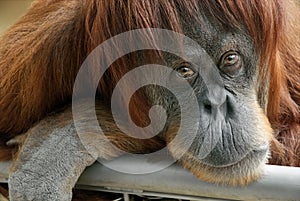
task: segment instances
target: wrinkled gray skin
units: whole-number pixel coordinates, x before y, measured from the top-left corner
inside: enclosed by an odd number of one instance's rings
[[[266,121],[264,115],[260,114],[261,109],[257,102],[256,85],[258,60],[255,54],[251,40],[245,33],[239,32],[232,30],[228,27],[224,28],[204,20],[208,23],[201,27],[196,23],[192,27],[190,20],[186,25],[184,30],[187,36],[195,40],[203,48],[206,53],[192,48],[185,50],[186,58],[182,59],[171,55],[166,55],[167,65],[177,68],[182,63],[190,63],[191,67],[194,71],[196,75],[186,79],[194,89],[199,103],[200,116],[198,133],[191,146],[189,152],[202,163],[214,167],[228,166],[242,160],[246,156],[255,152],[254,156],[263,159],[266,155],[268,148],[268,135],[269,129],[265,127]],[[180,118],[180,109],[174,96],[169,92],[161,88],[159,93],[152,92],[151,94],[159,94],[158,98],[153,95],[154,102],[162,104],[169,110],[169,122],[176,121]],[[232,74],[223,73],[220,69],[222,55],[230,51],[237,52],[241,60],[241,68]],[[173,85],[180,85],[182,77],[171,74],[170,81]],[[189,96],[184,93],[185,89],[182,89],[182,96]],[[207,58],[208,54],[213,63],[209,62]],[[193,125],[182,125],[187,128]],[[176,158],[175,149],[173,153]],[[214,147],[210,146],[214,143]]]
[[[185,62],[193,63],[192,68],[196,74],[187,79],[195,90],[199,103],[200,112],[198,132],[195,139],[191,139],[187,136],[185,140],[193,140],[192,145],[184,156],[180,159],[180,145],[168,147],[174,158],[179,159],[181,164],[190,170],[201,179],[219,183],[223,183],[220,180],[201,175],[202,167],[210,171],[216,177],[220,176],[224,183],[235,184],[246,184],[239,179],[245,177],[251,179],[249,175],[261,174],[258,169],[265,162],[268,149],[268,139],[265,133],[270,131],[265,127],[266,121],[263,115],[258,113],[260,108],[257,102],[256,86],[255,84],[258,62],[252,47],[251,41],[245,34],[230,31],[223,28],[209,25],[202,27],[198,25],[193,26],[189,23],[185,28],[186,35],[199,43],[211,58],[214,63],[207,66],[205,61],[201,60],[203,53],[193,49],[186,50]],[[10,201],[41,200],[45,201],[66,200],[71,200],[73,187],[85,167],[90,165],[96,160],[83,147],[76,133],[69,108],[62,114],[64,121],[59,120],[54,122],[53,118],[45,119],[27,133],[28,137],[23,146],[15,163],[9,178]],[[161,104],[168,110],[168,121],[164,132],[160,136],[168,142],[172,136],[168,136],[168,127],[179,122],[180,110],[175,98],[168,92],[160,88],[149,87],[148,92],[153,104]],[[229,50],[233,50],[239,53],[242,60],[241,69],[233,76],[229,76],[221,72],[218,67],[219,61],[223,54]],[[95,154],[107,158],[117,156],[111,148],[104,146],[103,150],[113,154],[103,153],[99,150]],[[173,63],[183,63],[176,56],[166,55],[166,63],[170,66],[176,68]],[[180,86],[181,78],[175,74],[168,75],[171,83]],[[181,125],[187,128],[194,125]],[[204,78],[203,75],[210,76]]]

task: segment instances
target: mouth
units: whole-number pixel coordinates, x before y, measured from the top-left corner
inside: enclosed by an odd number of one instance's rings
[[[244,186],[260,178],[264,171],[265,164],[266,164],[269,157],[269,144],[264,144],[246,154],[242,159],[229,164],[218,166],[212,166],[204,163],[192,154],[188,152],[183,155],[178,161],[185,169],[187,169],[199,179],[207,182],[225,185],[238,186]]]
[[[199,160],[204,164],[213,167],[217,168],[221,168],[233,166],[239,163],[241,163],[245,160],[249,158],[258,158],[265,159],[263,158],[267,157],[269,150],[269,144],[265,144],[260,146],[255,149],[251,150],[243,156],[240,160],[235,160],[237,161],[227,163],[222,165],[213,165],[207,162]]]

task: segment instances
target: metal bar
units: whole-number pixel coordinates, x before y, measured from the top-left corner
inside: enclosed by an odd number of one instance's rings
[[[4,197],[4,196],[0,194],[0,201],[8,201],[8,199]]]
[[[216,185],[200,181],[187,171],[175,164],[167,168],[155,173],[141,175],[127,174],[114,171],[99,163],[95,163],[84,172],[77,183],[77,187],[80,188],[95,190],[104,190],[112,192],[117,192],[141,195],[163,195],[167,197],[179,198],[185,196],[200,200],[204,198],[238,200],[287,200],[300,201],[300,168],[296,167],[277,166],[267,165],[265,173],[262,179],[245,187],[232,187]],[[134,160],[125,156],[119,161],[111,161],[111,162],[129,169],[139,167],[139,169],[147,168],[153,163],[152,161]],[[7,182],[8,172],[3,172],[3,170],[7,171],[7,164],[0,163],[0,182]]]
[[[113,193],[124,194],[124,192],[131,195],[145,196],[147,197],[166,198],[177,199],[188,200],[207,201],[224,201],[224,199],[214,198],[203,197],[197,196],[184,195],[172,194],[158,192],[140,191],[128,191],[128,188],[125,192],[121,189],[113,190],[110,188],[103,188],[90,186],[80,185],[76,185],[76,188],[79,189],[84,190],[97,191]]]
[[[124,197],[124,201],[130,201],[130,198],[128,193],[124,193],[123,196]]]
[[[10,162],[0,162],[0,183],[7,183],[8,179],[8,174],[10,166]]]

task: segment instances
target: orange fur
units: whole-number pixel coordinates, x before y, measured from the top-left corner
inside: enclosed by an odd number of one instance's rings
[[[190,17],[200,21],[198,14],[202,12],[209,12],[219,20],[221,24],[234,27],[238,29],[245,29],[253,39],[256,49],[260,56],[259,98],[261,102],[267,101],[267,115],[275,131],[275,136],[278,141],[273,143],[273,157],[270,163],[300,166],[300,114],[299,110],[300,98],[299,37],[299,23],[295,20],[299,19],[298,7],[291,1],[282,1],[278,0],[270,1],[253,0],[247,1],[234,0],[230,1],[217,0],[161,1],[156,0],[126,1],[111,0],[107,1],[93,0],[52,0],[46,1],[38,0],[20,20],[8,30],[0,39],[0,158],[5,160],[10,154],[10,149],[5,146],[5,142],[12,137],[24,132],[50,112],[70,102],[75,77],[82,62],[93,49],[102,42],[111,37],[122,32],[138,28],[160,27],[181,32],[179,16],[183,9]],[[133,65],[133,58],[124,57],[113,64],[111,68],[99,85],[99,96],[105,100],[109,100],[114,85]],[[138,124],[143,125],[147,124],[147,102],[142,93],[136,96],[131,103],[132,115]]]

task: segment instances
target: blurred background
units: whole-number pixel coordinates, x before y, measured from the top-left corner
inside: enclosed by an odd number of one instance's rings
[[[0,0],[0,35],[5,30],[11,25],[15,22],[16,22],[19,17],[26,12],[26,9],[30,6],[33,1],[34,0]]]

